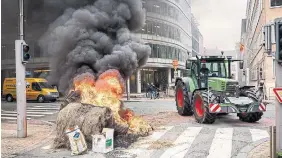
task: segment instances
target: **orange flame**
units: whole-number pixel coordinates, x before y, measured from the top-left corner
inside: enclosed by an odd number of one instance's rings
[[[129,131],[134,132],[140,132],[140,128],[135,128],[140,124],[146,124],[146,122],[140,117],[135,117],[133,112],[129,109],[122,109],[120,99],[124,91],[124,82],[118,70],[108,70],[99,76],[98,80],[95,81],[95,77],[89,73],[85,73],[74,78],[74,86],[75,90],[79,91],[81,96],[81,102],[83,103],[92,104],[98,106],[107,107],[111,109],[114,115],[114,118],[117,123],[124,124],[129,124]],[[141,127],[146,128],[148,131],[151,127],[147,124],[147,127]],[[131,127],[135,127],[132,130]],[[134,126],[131,124],[136,124]]]

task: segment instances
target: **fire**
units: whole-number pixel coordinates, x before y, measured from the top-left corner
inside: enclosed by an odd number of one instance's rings
[[[74,78],[74,86],[75,90],[80,92],[81,98],[81,103],[85,103],[103,107],[107,107],[111,109],[114,115],[115,121],[120,124],[129,124],[129,132],[136,132],[138,133],[146,131],[147,134],[151,128],[141,117],[136,117],[131,109],[123,109],[122,105],[120,100],[125,89],[124,86],[124,82],[118,70],[108,70],[99,76],[99,77],[96,81],[95,78],[92,74],[88,73],[83,74]]]

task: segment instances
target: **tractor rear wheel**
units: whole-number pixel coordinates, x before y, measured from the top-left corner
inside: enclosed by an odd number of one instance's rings
[[[253,113],[241,113],[237,114],[237,115],[241,121],[247,122],[251,123],[256,122],[260,120],[263,114],[263,112],[255,112]],[[263,98],[263,93],[261,91],[254,88],[249,88],[251,89],[247,89],[242,92],[241,95],[247,97],[251,98],[253,101],[257,102],[261,102]]]
[[[186,116],[192,116],[193,114],[192,107],[191,107],[189,98],[187,93],[185,91],[184,93],[184,88],[185,88],[183,83],[180,81],[178,81],[176,87],[176,104],[177,110],[179,115]]]
[[[210,100],[209,99],[208,92],[204,91],[199,91],[195,93],[193,97],[193,103],[192,101],[193,107],[194,115],[197,122],[200,123],[210,124],[214,123],[216,118],[216,114],[213,114],[209,112],[208,105],[209,102],[213,102]]]

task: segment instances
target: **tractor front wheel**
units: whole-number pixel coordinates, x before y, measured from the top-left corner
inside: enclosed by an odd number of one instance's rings
[[[208,93],[205,91],[199,91],[195,93],[193,97],[193,109],[195,118],[198,123],[201,123],[210,124],[214,123],[216,118],[216,114],[213,114],[209,112],[208,105],[208,98],[209,100]]]
[[[188,95],[184,90],[184,84],[180,81],[177,82],[176,91],[176,104],[177,110],[179,115],[186,116],[192,116],[193,114],[192,108],[190,104]]]
[[[254,113],[239,113],[238,116],[241,121],[247,122],[251,123],[256,122],[262,118],[260,117],[264,114],[261,112],[256,112]]]

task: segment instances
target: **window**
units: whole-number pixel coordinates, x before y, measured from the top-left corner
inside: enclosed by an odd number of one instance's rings
[[[36,91],[41,91],[41,89],[39,85],[37,84],[39,83],[34,82],[36,83],[32,83],[32,89]]]
[[[191,72],[192,70],[192,75],[196,75],[194,76],[191,77],[199,76],[198,75],[197,71],[198,73],[198,68],[197,64],[194,63],[192,66]]]
[[[151,57],[153,58],[157,58],[157,45],[154,44],[152,47],[152,52]]]
[[[273,7],[282,6],[282,0],[270,0],[270,4],[271,2],[270,6]]]
[[[202,67],[205,63],[206,67],[207,68],[209,69],[209,77],[221,77],[225,78],[227,77],[226,73],[226,69],[225,64],[223,61],[218,61],[214,62],[210,62],[204,63],[201,65]]]
[[[38,82],[38,83],[41,88],[46,88],[53,89],[53,87],[46,82]]]
[[[151,21],[148,21],[147,24],[147,32],[148,34],[152,34],[152,26],[153,28]]]
[[[257,68],[256,70],[255,68],[251,70],[251,80],[257,80]]]
[[[236,71],[236,65],[231,65],[231,71]]]
[[[272,65],[273,69],[273,78],[275,78],[276,65],[275,64],[275,60],[274,58],[272,64],[273,62],[273,67]]]

